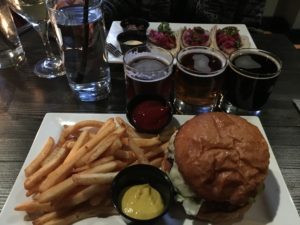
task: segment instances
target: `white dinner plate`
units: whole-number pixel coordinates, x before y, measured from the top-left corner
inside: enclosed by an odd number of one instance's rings
[[[250,46],[248,47],[252,48],[256,48],[256,46],[245,24],[205,24],[175,23],[169,23],[170,26],[173,31],[181,30],[185,27],[189,28],[190,27],[200,26],[205,29],[210,30],[213,26],[217,25],[219,27],[217,28],[222,28],[226,26],[234,26],[238,28],[240,33],[240,35],[249,37]],[[114,21],[112,24],[106,39],[107,43],[111,43],[119,49],[120,49],[120,46],[117,40],[117,38],[118,34],[122,32],[123,30],[121,26],[120,25],[120,21]],[[113,63],[122,63],[123,58],[122,57],[124,56],[116,57],[114,56],[110,53],[108,53],[108,62]],[[153,29],[157,29],[157,28],[160,23],[158,22],[150,22],[150,24],[148,30]]]
[[[270,146],[270,158],[269,173],[265,183],[265,189],[263,193],[259,195],[251,208],[245,215],[243,220],[235,224],[244,225],[293,225],[300,224],[300,219],[295,206],[290,195]],[[57,140],[60,134],[63,125],[71,125],[78,121],[89,119],[96,119],[104,121],[108,118],[118,116],[126,118],[124,114],[86,114],[64,113],[49,113],[45,115],[22,168],[11,191],[0,215],[0,225],[30,225],[32,222],[24,222],[25,213],[14,211],[14,207],[18,204],[26,200],[25,193],[23,186],[24,178],[24,168],[38,153],[44,144],[47,138],[51,136]],[[209,225],[205,223],[185,218],[182,208],[173,208],[164,216],[160,224],[177,225],[181,224],[188,225]],[[118,215],[106,218],[90,218],[77,222],[76,225],[120,225],[124,223]],[[258,117],[245,117],[249,122],[257,126],[265,137],[265,133]],[[183,123],[191,117],[186,115],[176,115],[173,122]]]

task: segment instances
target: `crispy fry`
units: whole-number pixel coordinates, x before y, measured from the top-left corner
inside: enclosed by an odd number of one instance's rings
[[[140,164],[141,163],[148,164],[149,162],[147,158],[146,158],[144,154],[143,149],[142,149],[136,145],[135,141],[131,138],[129,138],[128,141],[128,145],[130,148],[135,154]]]
[[[55,147],[45,159],[41,162],[40,167],[42,167],[51,161],[52,161],[52,159],[56,157],[57,151],[61,148],[59,147]]]
[[[126,166],[123,162],[116,160],[114,161],[113,161],[102,164],[96,166],[86,170],[81,173],[102,173],[111,172],[115,171],[120,170]]]
[[[73,189],[77,184],[73,181],[72,177],[70,177],[55,185],[41,193],[38,197],[37,195],[37,201],[41,203],[43,203],[53,201],[67,193],[69,191]]]
[[[110,184],[114,178],[117,174],[117,172],[111,172],[109,173],[93,173],[85,174],[87,173],[77,174],[73,175],[72,178],[75,183],[82,185],[86,185],[101,184]]]
[[[41,193],[39,192],[38,192],[34,193],[34,195],[32,197],[33,200],[37,200],[39,197]]]
[[[107,136],[106,138],[102,140],[90,151],[82,157],[80,161],[75,165],[78,166],[83,166],[84,164],[88,164],[92,162],[105,153],[106,149],[107,151],[108,149],[120,135],[122,135],[125,130],[124,128],[117,128],[112,134]]]
[[[147,151],[145,154],[145,157],[149,160],[153,158],[158,156],[159,155],[164,153],[165,149],[161,146],[160,146],[158,147],[157,147],[151,151]]]
[[[36,187],[30,188],[30,189],[26,191],[26,197],[32,196],[33,195],[37,193],[38,193],[38,186],[34,186]]]
[[[106,138],[106,136],[107,136],[116,129],[116,126],[113,120],[114,119],[108,119],[103,126],[99,130],[96,135],[92,137],[93,138],[89,141],[90,143],[93,139],[96,142],[92,142],[92,144],[86,147],[89,147],[89,150],[85,152],[85,154],[81,156],[77,162],[76,160],[76,167],[80,167],[86,164],[86,160],[87,160],[94,150],[95,146],[102,140]]]
[[[104,208],[100,206],[96,207],[90,207],[92,206],[88,207],[83,207],[74,211],[73,211],[64,217],[58,217],[47,222],[43,225],[64,225],[71,224],[83,219],[92,217],[101,216],[108,216],[115,215],[116,213],[115,209],[111,207],[108,207]]]
[[[104,195],[104,199],[102,201],[101,206],[106,207],[113,207],[112,201],[110,197],[106,195],[105,197]]]
[[[37,211],[42,212],[49,212],[54,210],[54,209],[49,202],[44,203],[40,203],[36,201],[29,200],[29,201],[24,202],[16,206],[15,209],[17,211],[35,212]]]
[[[99,143],[95,149],[86,161],[86,164],[90,163],[94,161],[104,153],[112,144],[118,136],[115,134],[110,136],[105,139],[104,139],[100,142]]]
[[[75,143],[75,141],[73,140],[68,140],[64,143],[63,147],[65,147],[67,149],[72,149]]]
[[[55,212],[50,212],[43,215],[33,221],[33,225],[43,225],[47,222],[58,217],[58,215],[57,211],[53,211]]]
[[[108,162],[110,162],[114,160],[115,160],[114,156],[107,156],[102,158],[101,158],[96,161],[95,161],[89,165],[91,166],[89,167],[95,167],[99,165],[104,164]]]
[[[94,120],[85,120],[78,122],[71,126],[67,127],[64,129],[63,130],[59,140],[58,143],[60,145],[65,142],[66,138],[72,133],[84,127],[101,127],[103,126],[103,122]]]
[[[55,157],[52,158],[52,160],[42,167],[41,168],[26,179],[24,185],[26,189],[32,188],[33,187],[38,184],[42,179],[52,171],[63,161],[69,151],[64,148],[60,148],[60,149],[56,151],[56,153]]]
[[[142,147],[140,148],[146,147],[150,147],[161,144],[161,142],[159,138],[159,136],[154,136],[156,137],[148,138],[134,137],[132,138],[138,147]],[[129,141],[130,137],[124,137],[122,138],[122,142],[124,145],[128,145],[129,143]]]
[[[29,176],[35,172],[39,168],[41,163],[50,153],[55,143],[54,139],[51,137],[49,137],[46,143],[41,151],[37,156],[25,169],[25,175],[28,176]]]
[[[98,131],[97,134],[102,133],[103,133],[103,136],[107,136],[110,133],[116,128],[116,123],[115,125],[114,120],[115,119],[112,118],[108,119]]]
[[[117,159],[119,159],[129,161],[131,162],[137,159],[135,153],[131,151],[119,150],[115,152],[114,155]]]
[[[150,165],[157,167],[161,167],[162,162],[164,158],[162,157],[158,157],[160,158],[156,158],[151,161],[150,160]]]
[[[126,132],[128,136],[133,137],[140,137],[140,135],[136,132],[134,128],[129,125],[120,117],[116,117],[115,119],[119,125],[125,128],[126,128]]]
[[[76,163],[76,167],[81,167],[90,163],[94,161],[95,160],[106,151],[117,137],[116,135],[109,135],[109,136],[98,143],[93,149],[88,152]]]
[[[117,138],[112,144],[107,151],[104,152],[103,157],[111,156],[115,154],[114,153],[122,148],[122,146],[123,146],[121,141],[120,138]]]
[[[89,200],[89,204],[92,206],[97,206],[101,204],[104,198],[104,195],[98,195],[91,197]]]
[[[58,209],[65,208],[63,209],[70,208],[71,208],[90,199],[93,196],[102,193],[106,192],[109,188],[109,186],[107,185],[91,185],[89,186],[88,186],[82,190],[58,203],[58,204],[54,206]]]
[[[133,138],[133,139],[137,145],[137,146],[142,147],[149,147],[161,144],[161,142],[159,138],[159,136],[155,136],[157,137],[147,138]]]
[[[78,138],[70,152],[70,153],[67,157],[64,162],[64,164],[68,163],[74,156],[74,155],[87,139],[88,137],[88,133],[87,131],[83,131]]]
[[[81,172],[85,170],[89,169],[93,167],[95,167],[99,165],[104,164],[108,162],[110,162],[116,159],[115,158],[115,157],[111,155],[109,156],[107,156],[99,159],[91,163],[92,164],[85,165],[81,167],[76,168],[72,171],[75,173]]]

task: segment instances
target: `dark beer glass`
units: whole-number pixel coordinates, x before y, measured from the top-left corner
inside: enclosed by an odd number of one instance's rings
[[[181,50],[177,55],[177,68],[175,74],[175,95],[174,106],[177,112],[181,114],[195,114],[214,111],[217,105],[223,81],[223,73],[227,65],[227,60],[224,54],[218,50],[205,47],[188,47]]]
[[[226,74],[222,92],[222,100],[220,106],[225,112],[243,115],[259,115],[263,107],[267,101],[275,83],[281,71],[282,63],[278,57],[272,53],[258,49],[241,49],[229,55],[229,65],[225,73]]]

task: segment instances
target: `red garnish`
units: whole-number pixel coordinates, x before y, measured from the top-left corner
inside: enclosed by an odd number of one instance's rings
[[[238,29],[235,27],[225,27],[225,28],[217,30],[216,35],[216,39],[218,47],[222,50],[228,53],[235,50],[239,49],[241,46],[241,40]]]
[[[169,33],[161,32],[154,30],[150,30],[148,38],[149,38],[150,42],[151,42],[156,45],[169,50],[175,48],[176,48],[176,39],[174,35]]]
[[[209,33],[200,27],[195,27],[193,28],[189,28],[185,29],[182,35],[182,39],[184,47],[185,46],[208,46],[209,44]]]

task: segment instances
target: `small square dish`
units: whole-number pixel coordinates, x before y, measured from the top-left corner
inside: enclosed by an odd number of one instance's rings
[[[269,145],[270,157],[270,161],[268,177],[265,182],[265,189],[263,193],[259,195],[251,208],[245,215],[242,221],[235,224],[238,225],[291,225],[300,224],[300,219],[284,180],[272,150]],[[71,125],[78,121],[94,119],[104,121],[109,118],[118,116],[126,120],[126,114],[90,114],[68,113],[48,113],[44,118],[38,131],[22,168],[9,195],[0,215],[0,224],[19,225],[30,225],[32,222],[24,220],[25,213],[15,211],[14,207],[19,203],[29,199],[25,195],[25,191],[23,185],[25,177],[24,173],[24,169],[29,163],[39,152],[47,138],[51,136],[57,141],[60,135],[63,125]],[[197,221],[190,219],[185,216],[182,208],[173,205],[168,213],[161,218],[160,223],[168,225],[174,224],[195,225],[208,225],[208,223]],[[102,218],[95,217],[79,221],[75,225],[102,225],[106,224],[111,225],[125,224],[119,215]],[[258,127],[262,134],[266,137],[264,130],[258,117],[250,116],[244,118]],[[187,115],[174,115],[173,123],[182,124],[193,116]]]
[[[190,28],[198,26],[200,26],[204,29],[208,30],[212,30],[210,29],[215,26],[219,29],[229,26],[234,26],[238,29],[241,36],[244,36],[248,38],[249,42],[249,47],[252,48],[256,48],[256,46],[245,24],[197,24],[173,23],[169,23],[171,29],[176,32],[185,28]],[[123,33],[123,29],[120,24],[120,21],[114,21],[111,26],[111,27],[107,36],[106,42],[109,43],[113,44],[115,46],[120,50],[121,50],[120,45],[117,39],[117,37],[122,31]],[[110,53],[108,53],[108,62],[111,63],[122,63],[123,56],[116,57],[114,56]],[[149,25],[148,31],[152,29],[157,29],[160,23],[158,22],[150,22],[150,27]]]

